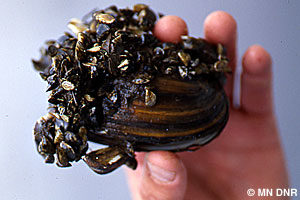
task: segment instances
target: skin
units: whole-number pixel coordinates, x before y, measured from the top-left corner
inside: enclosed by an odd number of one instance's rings
[[[148,153],[137,153],[138,167],[135,171],[127,169],[127,176],[133,199],[137,200],[156,199],[162,200],[199,199],[209,200],[214,199],[258,199],[257,195],[250,197],[246,194],[248,189],[267,188],[288,188],[288,176],[284,157],[278,134],[278,130],[274,113],[272,89],[272,74],[271,57],[265,49],[257,44],[249,47],[243,56],[242,63],[243,71],[241,79],[241,106],[235,109],[231,104],[229,121],[222,134],[208,145],[194,152],[173,153],[164,151],[156,151]],[[206,19],[204,23],[205,38],[212,43],[221,43],[227,48],[230,65],[234,73],[236,65],[236,47],[237,25],[233,17],[224,11],[217,11],[210,14]],[[159,20],[154,29],[154,34],[163,41],[169,41],[176,42],[180,41],[180,35],[187,33],[187,26],[183,20],[175,16],[166,16]],[[233,76],[229,75],[225,88],[232,105]],[[276,197],[268,197],[268,199],[276,199]]]

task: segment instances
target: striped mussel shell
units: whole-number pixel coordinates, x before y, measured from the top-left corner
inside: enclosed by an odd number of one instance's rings
[[[228,100],[221,83],[213,77],[209,75],[205,75],[196,80],[190,80],[176,79],[166,76],[156,77],[152,84],[155,90],[146,92],[141,98],[136,98],[126,106],[122,106],[115,112],[110,115],[105,115],[105,120],[102,125],[102,130],[97,132],[93,132],[89,134],[89,139],[101,143],[105,143],[109,145],[121,145],[125,143],[124,141],[129,142],[133,147],[135,151],[165,150],[176,151],[191,150],[199,146],[206,144],[216,137],[222,131],[226,124],[229,116],[228,107]],[[147,96],[156,102],[149,106],[146,100]]]
[[[92,12],[82,20],[72,19],[68,26],[74,34],[66,33],[56,41],[52,40],[46,42],[46,47],[42,49],[40,60],[33,60],[34,67],[48,84],[47,91],[49,95],[48,101],[49,105],[48,113],[36,122],[33,132],[38,152],[44,157],[47,163],[56,162],[59,167],[66,167],[71,166],[70,162],[77,161],[83,158],[90,168],[99,174],[108,173],[124,164],[135,170],[137,163],[134,152],[139,151],[165,150],[174,151],[193,150],[209,142],[220,134],[228,120],[229,112],[228,100],[223,88],[226,73],[231,71],[228,65],[229,60],[226,56],[226,51],[221,44],[212,44],[204,39],[187,36],[181,36],[181,41],[175,44],[161,41],[151,32],[156,22],[156,15],[147,5],[139,4],[132,9],[122,9],[112,6],[106,9]],[[88,141],[92,141],[109,146],[89,153]]]

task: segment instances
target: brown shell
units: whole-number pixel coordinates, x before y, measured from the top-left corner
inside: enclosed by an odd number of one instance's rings
[[[197,81],[179,80],[166,77],[157,77],[153,82],[156,89],[155,93],[157,100],[154,106],[146,106],[144,101],[140,98],[135,99],[128,107],[122,107],[116,112],[109,116],[105,116],[105,120],[102,131],[93,132],[88,135],[91,140],[101,143],[124,145],[126,140],[133,145],[134,150],[140,151],[159,150],[170,150],[177,151],[186,150],[190,147],[206,144],[220,133],[224,127],[228,119],[228,103],[227,98],[220,84],[209,76],[205,76]]]

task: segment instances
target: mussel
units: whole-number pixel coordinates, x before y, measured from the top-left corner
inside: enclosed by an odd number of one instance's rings
[[[134,169],[136,168],[135,151],[142,151],[166,150],[175,152],[188,150],[192,151],[206,144],[219,135],[228,121],[229,111],[228,100],[223,88],[226,78],[225,73],[230,72],[225,48],[220,44],[215,45],[209,43],[203,39],[186,36],[182,36],[182,41],[177,44],[165,43],[158,40],[151,32],[157,17],[147,5],[138,4],[132,9],[118,9],[115,5],[103,10],[92,12],[82,20],[73,20],[68,24],[74,35],[67,33],[58,40],[48,41],[40,60],[33,60],[34,67],[40,71],[41,77],[48,82],[49,100],[49,112],[37,121],[33,132],[38,151],[45,159],[46,163],[55,163],[55,153],[57,165],[61,167],[71,166],[70,162],[83,159],[91,169],[100,174],[108,173],[124,164]],[[89,140],[107,146],[107,147],[87,153]]]

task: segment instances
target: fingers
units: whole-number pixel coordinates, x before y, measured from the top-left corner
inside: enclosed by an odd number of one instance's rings
[[[272,77],[271,58],[267,51],[259,45],[253,45],[245,52],[242,63],[243,65],[243,69],[241,87],[241,106],[243,110],[249,113],[262,114],[271,114],[273,106],[272,95]]]
[[[213,43],[220,43],[224,45],[227,50],[227,55],[229,59],[230,60],[229,65],[232,69],[233,73],[234,74],[236,63],[236,51],[237,29],[237,24],[233,17],[229,14],[223,11],[216,11],[207,16],[205,20],[204,25],[204,31],[206,40]],[[229,78],[228,76],[227,83],[225,89],[230,99],[232,99],[233,83],[233,77],[232,74]]]
[[[175,16],[167,15],[169,16],[165,16],[158,20],[158,21],[155,26],[153,31],[155,36],[159,39],[164,42],[171,42],[176,43],[180,41],[181,39],[181,35],[187,35],[188,31],[187,30],[187,26],[183,19],[177,16]]]
[[[209,41],[213,43],[219,43],[223,44],[226,48],[228,53],[228,57],[230,61],[229,65],[232,69],[234,74],[236,63],[236,44],[237,30],[237,26],[236,22],[232,16],[227,13],[223,11],[217,11],[210,14],[206,19],[204,25],[205,34],[205,38]],[[157,22],[155,26],[153,31],[155,36],[164,42],[179,42],[181,38],[180,36],[188,33],[186,24],[180,17],[174,16],[164,16]],[[232,99],[233,81],[233,76],[229,76],[227,82],[225,89],[230,99]]]
[[[165,151],[155,151],[147,154],[144,159],[144,163],[137,173],[134,171],[129,171],[128,174],[132,192],[134,199],[139,199],[146,200],[150,199],[171,200],[183,199],[185,194],[186,186],[186,170],[183,164],[179,158],[173,153]]]

